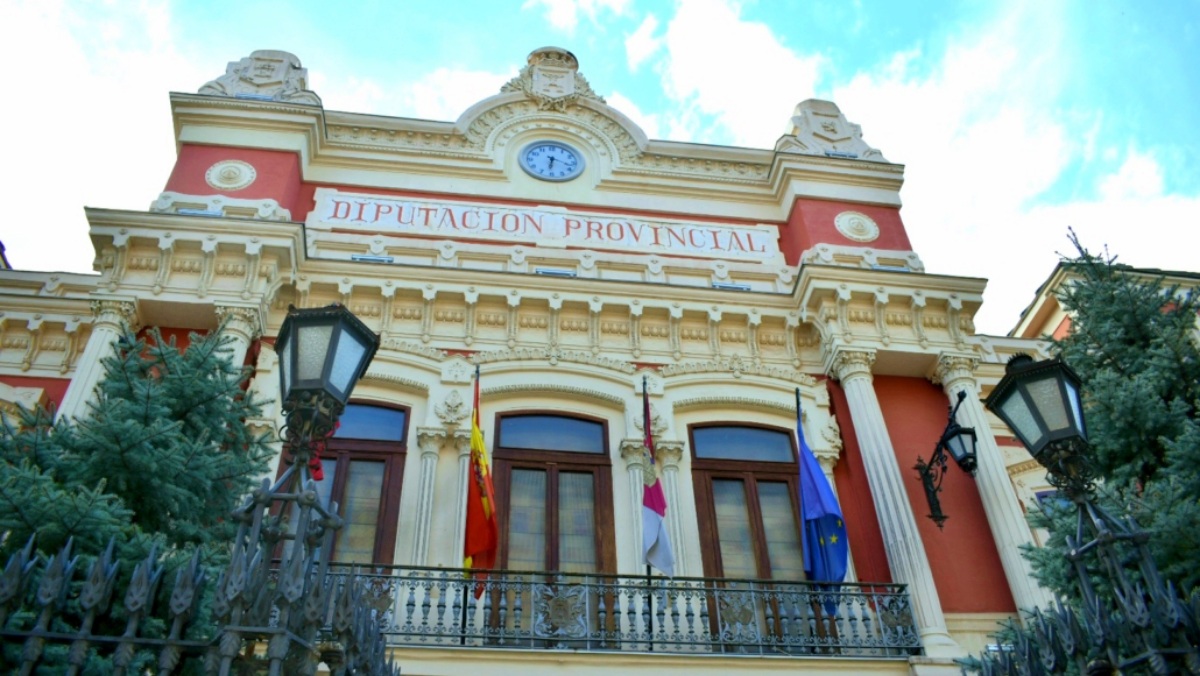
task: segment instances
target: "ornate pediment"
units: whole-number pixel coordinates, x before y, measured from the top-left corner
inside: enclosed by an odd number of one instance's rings
[[[863,139],[860,125],[850,123],[834,102],[809,99],[798,104],[793,111],[791,131],[777,142],[776,150],[782,152],[887,162],[880,151],[867,145]]]
[[[320,98],[313,92],[307,89],[307,70],[302,67],[298,57],[288,52],[276,50],[255,50],[250,56],[228,64],[226,73],[218,78],[203,85],[198,94],[286,102],[321,106]]]
[[[594,92],[584,76],[578,72],[578,60],[570,51],[555,47],[544,47],[534,51],[527,57],[527,65],[521,70],[519,75],[501,87],[501,93],[521,92],[537,103],[539,109],[563,112],[570,105],[583,98],[605,103],[604,99]]]

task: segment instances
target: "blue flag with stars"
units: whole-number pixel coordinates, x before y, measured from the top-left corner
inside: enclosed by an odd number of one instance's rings
[[[803,542],[803,565],[808,581],[840,583],[844,580],[848,566],[848,543],[841,510],[832,488],[807,442],[803,431],[799,388],[796,392],[797,414],[797,433],[799,445],[799,486]]]

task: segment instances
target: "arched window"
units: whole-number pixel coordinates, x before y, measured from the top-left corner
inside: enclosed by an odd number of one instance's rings
[[[403,466],[406,448],[408,410],[361,403],[349,403],[339,421],[339,426],[321,458],[325,480],[317,483],[321,500],[336,500],[344,523],[336,535],[332,560],[339,563],[392,564],[396,535]]]
[[[708,577],[773,579],[781,581],[804,580],[797,498],[798,470],[793,432],[788,429],[718,423],[692,426],[689,430],[693,455],[692,463],[705,573]]]
[[[613,533],[611,470],[605,422],[594,419],[541,412],[503,414],[497,421],[494,451],[501,537],[500,566],[511,570],[558,571],[577,573],[615,572]]]

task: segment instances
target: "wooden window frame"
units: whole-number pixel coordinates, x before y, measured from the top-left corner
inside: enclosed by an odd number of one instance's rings
[[[789,431],[784,428],[769,425],[731,421],[709,421],[688,426],[688,433],[703,567],[707,577],[725,578],[724,570],[719,554],[720,544],[712,486],[713,479],[730,479],[742,482],[751,519],[750,529],[752,534],[757,579],[771,579],[770,561],[758,490],[758,482],[779,482],[788,484],[794,520],[797,525],[797,535],[803,547],[798,496],[798,457],[794,434],[789,434],[792,450],[792,462],[783,462],[701,458],[697,457],[693,431],[698,428],[715,427],[752,427],[780,431]]]
[[[563,472],[590,473],[593,477],[595,512],[596,550],[599,573],[616,573],[615,535],[612,484],[612,467],[607,420],[597,417],[551,410],[537,409],[533,410],[512,410],[496,415],[493,438],[500,440],[500,427],[505,416],[540,415],[591,421],[602,424],[603,448],[601,453],[537,450],[506,448],[497,444],[493,449],[495,487],[499,504],[498,523],[499,568],[508,569],[508,537],[510,510],[507,506],[511,504],[509,493],[513,469],[529,469],[545,471],[547,475],[547,532],[543,558],[547,563],[547,572],[558,570],[558,473]]]
[[[350,462],[356,460],[384,462],[384,469],[375,543],[371,565],[392,565],[394,557],[399,519],[400,493],[402,488],[404,468],[407,457],[407,441],[411,418],[411,407],[366,399],[351,399],[348,404],[405,412],[404,427],[400,441],[392,441],[330,437],[321,456],[322,461],[332,460],[336,462],[336,469],[330,491],[331,500],[338,501],[340,516],[344,513],[345,486]],[[336,558],[338,544],[335,537],[334,549],[330,554],[331,562]],[[281,461],[278,476],[287,470],[287,464]]]

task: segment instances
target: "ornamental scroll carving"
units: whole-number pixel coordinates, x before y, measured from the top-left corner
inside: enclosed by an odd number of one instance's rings
[[[866,160],[877,162],[887,162],[879,150],[870,147],[863,139],[860,125],[850,123],[834,102],[814,99],[808,99],[798,104],[794,109],[791,132],[779,140],[775,147],[777,151],[801,154]]]
[[[275,50],[255,50],[250,56],[228,64],[226,73],[218,78],[203,85],[197,93],[204,95],[278,101],[321,106],[320,98],[313,92],[307,89],[307,71],[296,56],[287,52]]]
[[[537,102],[539,109],[564,112],[567,106],[583,98],[605,103],[604,99],[594,92],[587,81],[578,71],[578,61],[572,53],[562,48],[548,47],[531,52],[526,65],[517,76],[501,87],[501,93],[520,92]]]
[[[456,426],[466,419],[469,414],[469,408],[466,402],[458,390],[452,390],[447,396],[444,401],[435,406],[435,412],[439,419],[446,425],[451,427]]]

